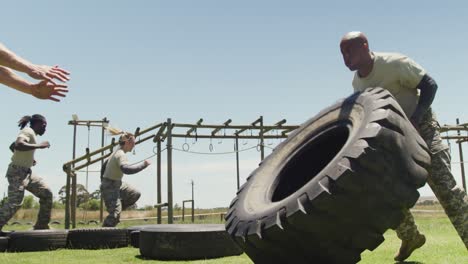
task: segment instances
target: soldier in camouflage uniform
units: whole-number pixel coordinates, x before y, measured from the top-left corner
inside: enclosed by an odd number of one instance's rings
[[[100,187],[102,196],[106,206],[108,214],[103,223],[103,227],[115,227],[120,221],[120,217],[121,211],[133,205],[140,197],[140,192],[126,183],[122,182],[123,174],[136,174],[150,165],[150,161],[146,160],[139,164],[133,165],[129,165],[125,154],[133,149],[135,145],[135,137],[130,133],[123,133],[119,139],[119,148],[112,153],[110,157],[103,166],[104,170],[102,174],[101,185]]]
[[[453,225],[467,248],[468,248],[468,199],[465,191],[458,186],[450,170],[450,154],[447,146],[442,143],[438,129],[440,128],[435,115],[430,107],[437,91],[437,84],[426,72],[421,66],[406,56],[398,53],[390,53],[370,52],[366,36],[361,32],[349,32],[341,40],[340,47],[346,66],[352,71],[356,71],[352,84],[355,91],[362,91],[369,87],[381,87],[387,89],[395,98],[427,144],[431,153],[431,172],[428,178],[429,185],[440,202]],[[402,261],[409,257],[414,250],[422,246],[425,242],[425,236],[420,234],[409,210],[404,211],[405,218],[396,231],[398,236],[402,241],[401,247],[395,256],[395,260]]]
[[[48,186],[44,183],[43,179],[32,172],[31,167],[35,164],[34,155],[35,149],[42,149],[50,147],[49,142],[45,141],[39,144],[36,143],[36,135],[43,135],[46,130],[47,123],[45,117],[37,115],[23,117],[19,122],[21,130],[14,145],[14,152],[6,174],[9,183],[8,190],[8,200],[0,210],[0,231],[21,206],[23,199],[25,190],[27,190],[39,198],[40,207],[36,224],[34,225],[34,229],[49,229],[48,223],[50,221],[53,197],[52,193]],[[29,122],[31,127],[25,127]]]

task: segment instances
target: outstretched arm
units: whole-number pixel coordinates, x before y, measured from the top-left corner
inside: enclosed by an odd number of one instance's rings
[[[150,163],[147,159],[143,162],[138,164],[132,165],[125,164],[120,166],[121,169],[124,174],[133,174],[137,173],[141,171],[150,165]]]
[[[0,42],[0,65],[4,66],[17,71],[23,72],[27,74],[33,78],[41,80],[47,80],[51,82],[55,79],[65,82],[69,80],[69,72],[57,66],[52,67],[45,65],[37,65],[30,62],[22,58],[11,51],[2,44]]]
[[[55,101],[61,101],[55,97],[57,96],[64,97],[68,90],[66,85],[58,84],[53,83],[46,80],[40,82],[36,84],[32,84],[26,80],[22,78],[9,69],[5,67],[0,66],[0,83],[15,89],[21,92],[32,95],[37,98],[42,99],[47,99]]]
[[[411,120],[413,124],[418,125],[420,122],[424,114],[428,109],[431,105],[435,97],[438,87],[436,82],[429,75],[425,74],[420,82],[417,87],[420,91],[420,96],[418,104],[415,111],[412,116]]]
[[[32,94],[32,86],[29,82],[17,75],[12,71],[5,67],[0,66],[0,83],[10,87],[27,94]]]

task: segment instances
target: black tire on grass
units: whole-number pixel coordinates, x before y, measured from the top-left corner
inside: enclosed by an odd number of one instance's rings
[[[9,237],[9,235],[13,232],[15,231],[0,231],[0,237]]]
[[[8,249],[8,245],[9,237],[0,237],[0,252],[6,252]]]
[[[137,231],[133,231],[128,235],[129,241],[129,243],[132,247],[139,248],[139,244],[140,230],[135,230]]]
[[[222,257],[238,255],[242,254],[242,250],[237,246],[225,230],[224,224],[165,224],[153,227],[141,229],[139,245],[141,256],[148,258],[162,260],[188,260],[205,259]]]
[[[139,238],[140,230],[144,229],[145,228],[157,227],[159,225],[155,224],[152,224],[148,225],[143,225],[127,227],[127,235],[129,239],[129,244],[134,247],[137,248],[139,248]]]
[[[419,197],[417,189],[425,184],[430,163],[429,151],[424,141],[408,120],[401,108],[388,91],[381,88],[371,88],[361,93],[356,93],[324,110],[303,124],[275,149],[249,177],[247,181],[238,191],[237,197],[232,201],[226,217],[226,230],[255,263],[358,263],[362,251],[375,249],[384,239],[382,234],[389,228],[397,228],[403,217],[402,211],[413,206]]]
[[[125,229],[113,228],[95,228],[93,229],[74,229],[69,231],[68,242],[68,247],[75,249],[103,249],[112,248],[127,247],[128,245],[127,231]]]
[[[35,230],[31,231],[16,231],[9,234],[9,242],[8,251],[15,252],[42,251],[54,250],[60,248],[65,248],[67,243],[67,230]]]

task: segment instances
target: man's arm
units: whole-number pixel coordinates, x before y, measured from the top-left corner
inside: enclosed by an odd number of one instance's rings
[[[30,71],[32,67],[32,63],[31,63],[24,59],[18,56],[14,53],[8,49],[2,44],[0,42],[0,65],[22,72],[28,73]]]
[[[65,97],[65,93],[69,92],[66,85],[52,83],[48,81],[42,81],[36,84],[32,84],[26,80],[17,75],[9,69],[5,67],[0,66],[0,83],[13,88],[21,92],[32,95],[39,99],[47,99],[55,101],[59,101],[56,96]]]
[[[0,83],[10,87],[27,94],[32,94],[32,86],[29,82],[17,75],[12,71],[7,68],[0,66]]]
[[[438,87],[436,82],[429,75],[425,74],[420,82],[417,87],[420,91],[420,95],[418,104],[415,111],[410,119],[411,119],[412,123],[418,125],[420,122],[424,114],[428,109],[431,105],[435,97]]]
[[[55,79],[65,82],[69,80],[69,72],[57,66],[52,67],[45,65],[37,65],[30,62],[22,58],[14,53],[8,49],[2,44],[0,42],[0,65],[4,66],[17,71],[23,72],[27,74],[33,78],[41,80],[47,80],[51,82]]]
[[[18,137],[15,143],[15,150],[22,151],[27,151],[37,149],[42,149],[50,147],[50,145],[48,141],[41,142],[40,144],[32,144],[28,143],[26,138],[22,137]]]

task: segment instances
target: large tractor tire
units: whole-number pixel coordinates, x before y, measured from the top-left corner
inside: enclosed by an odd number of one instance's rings
[[[324,110],[303,124],[275,149],[248,178],[246,183],[239,189],[226,216],[226,229],[236,242],[255,263],[357,263],[360,259],[360,255],[365,249],[373,250],[384,241],[383,233],[390,228],[395,229],[403,218],[403,211],[413,206],[419,197],[417,189],[425,184],[430,164],[429,150],[398,104],[389,92],[381,88],[371,88],[361,93],[356,93]]]

